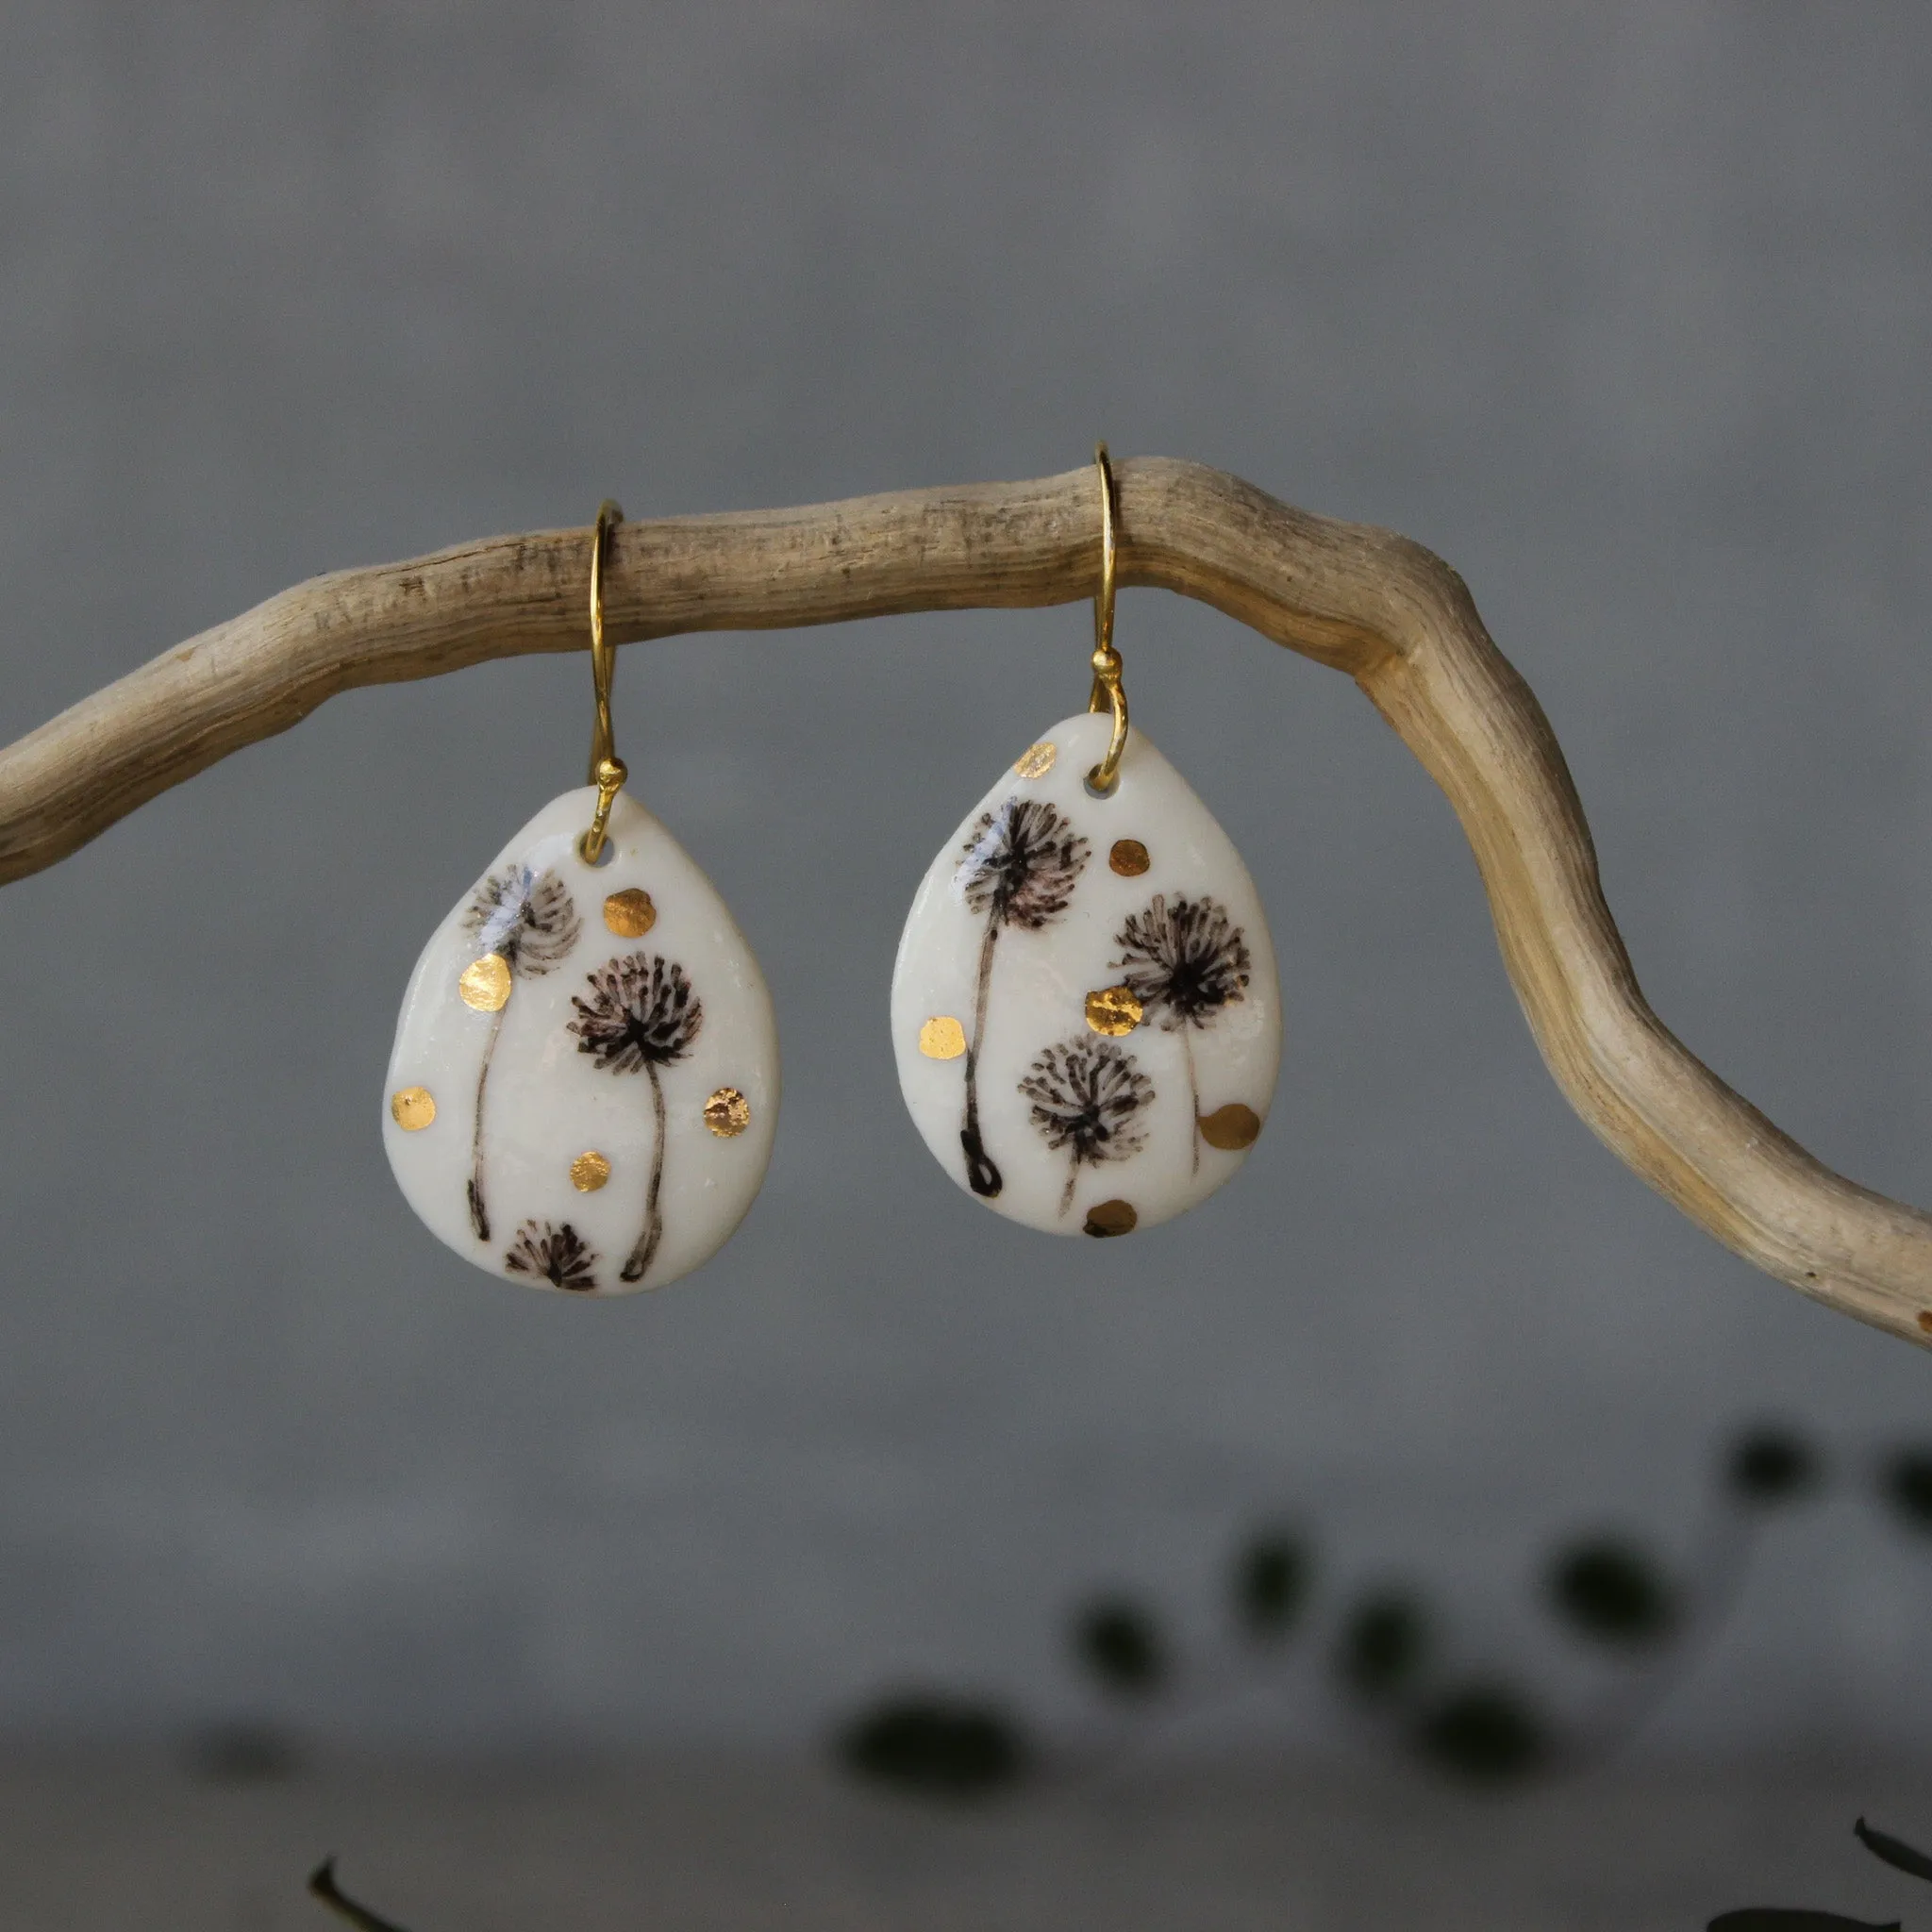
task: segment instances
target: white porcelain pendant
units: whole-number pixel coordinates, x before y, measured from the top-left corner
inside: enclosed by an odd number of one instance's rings
[[[780,1093],[775,1028],[768,991],[752,952],[710,881],[649,812],[625,792],[616,796],[602,864],[587,864],[576,843],[591,823],[598,793],[590,786],[558,797],[523,828],[432,935],[408,983],[390,1065],[382,1131],[404,1196],[433,1233],[475,1265],[529,1285],[599,1295],[663,1286],[703,1264],[731,1234],[757,1195],[769,1158]]]
[[[1279,999],[1273,945],[1255,887],[1232,842],[1179,774],[1137,729],[1128,733],[1114,793],[1095,798],[1085,781],[1108,747],[1112,719],[1105,712],[1068,718],[1026,752],[972,812],[932,864],[915,898],[899,944],[891,1021],[902,1089],[919,1132],[951,1175],[998,1212],[1043,1231],[1111,1236],[1156,1224],[1192,1207],[1234,1174],[1262,1127],[1274,1089],[1280,1048]]]

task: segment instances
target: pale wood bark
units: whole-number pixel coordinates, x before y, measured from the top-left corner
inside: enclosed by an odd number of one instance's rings
[[[1816,1161],[1689,1054],[1647,1007],[1602,894],[1589,829],[1560,751],[1534,694],[1489,639],[1460,577],[1430,552],[1389,531],[1328,521],[1284,505],[1239,479],[1185,462],[1145,458],[1118,464],[1121,584],[1164,588],[1209,603],[1277,642],[1352,675],[1448,796],[1474,852],[1509,974],[1548,1067],[1580,1117],[1643,1179],[1746,1260],[1830,1306],[1923,1344],[1932,1334],[1932,1217],[1856,1186]],[[569,530],[473,542],[414,561],[340,573],[295,587],[158,658],[0,753],[0,883],[59,860],[146,800],[244,745],[288,728],[338,691],[429,676],[498,657],[587,646],[588,534]],[[909,491],[798,508],[626,524],[616,530],[607,585],[608,625],[620,641],[704,630],[789,627],[939,608],[1037,607],[1088,597],[1096,579],[1100,516],[1091,471],[1033,481]]]

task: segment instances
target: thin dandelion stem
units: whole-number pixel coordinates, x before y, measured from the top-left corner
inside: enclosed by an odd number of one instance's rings
[[[473,1230],[480,1242],[491,1241],[491,1228],[484,1190],[485,1168],[483,1143],[485,1093],[493,1055],[501,1030],[505,1008],[500,1007],[492,1014],[478,1075],[473,1133],[473,1170],[468,1195]]]
[[[987,1020],[991,969],[999,930],[1008,924],[1036,933],[1064,913],[1089,854],[1089,846],[1050,804],[1016,796],[981,814],[965,843],[954,876],[967,908],[989,922],[979,955],[973,1029],[965,1064],[965,1108],[960,1137],[969,1188],[981,1198],[996,1197],[1004,1189],[1000,1169],[986,1154],[979,1121],[977,1078]]]
[[[1114,940],[1122,954],[1113,964],[1125,971],[1124,982],[1147,1009],[1161,1008],[1163,1030],[1181,1032],[1189,1079],[1191,1109],[1191,1171],[1199,1174],[1201,1122],[1197,1074],[1192,1052],[1191,1030],[1210,1024],[1230,1006],[1244,999],[1252,970],[1251,956],[1241,932],[1215,899],[1176,897],[1171,906],[1165,894],[1157,894],[1143,910],[1126,919]]]
[[[665,1158],[667,1110],[660,1075],[656,1062],[647,1062],[645,1068],[652,1089],[656,1134],[653,1160],[647,1187],[645,1224],[636,1246],[621,1272],[625,1281],[641,1281],[651,1265],[662,1238],[663,1226],[659,1198]]]
[[[481,958],[494,957],[512,980],[547,974],[569,956],[580,935],[581,924],[569,890],[553,868],[535,874],[527,865],[516,865],[487,877],[477,889],[463,916],[464,928],[475,939]],[[478,1076],[473,1135],[473,1165],[467,1191],[472,1228],[478,1241],[489,1242],[491,1232],[484,1184],[483,1125],[485,1091],[506,1008],[499,1005],[493,1011]]]
[[[973,1037],[968,1048],[965,1068],[965,1113],[960,1141],[966,1158],[968,1181],[973,1192],[984,1198],[997,1197],[1004,1186],[1001,1172],[985,1152],[978,1118],[977,1069],[988,1015],[991,977],[1001,921],[996,911],[989,920],[979,957],[975,993]]]
[[[1068,1211],[1072,1204],[1079,1174],[1079,1160],[1076,1154],[1070,1163],[1069,1171],[1060,1200],[1058,1213],[1063,1217]]]
[[[1191,1109],[1190,1124],[1190,1136],[1192,1158],[1191,1171],[1198,1174],[1200,1160],[1200,1108],[1195,1063],[1191,1048],[1191,1027],[1184,1025],[1181,1032],[1188,1074]]]
[[[656,1255],[663,1234],[660,1191],[666,1156],[667,1113],[659,1069],[684,1060],[701,1029],[704,1009],[681,966],[662,958],[637,953],[608,962],[587,976],[590,998],[572,998],[577,1016],[567,1028],[578,1037],[580,1051],[593,1056],[598,1065],[614,1074],[649,1074],[657,1135],[645,1203],[645,1222],[638,1242],[620,1272],[625,1283],[641,1280]]]

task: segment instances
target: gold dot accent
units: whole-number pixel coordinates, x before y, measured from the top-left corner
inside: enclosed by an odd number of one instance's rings
[[[1116,874],[1127,877],[1141,876],[1149,870],[1151,861],[1147,847],[1139,840],[1124,839],[1113,842],[1109,854],[1109,867]]]
[[[1128,986],[1119,985],[1088,992],[1085,1001],[1086,1024],[1095,1033],[1111,1037],[1125,1036],[1140,1024],[1143,1017],[1143,1005]]]
[[[919,1031],[919,1044],[922,1054],[934,1059],[948,1060],[959,1058],[965,1051],[966,1042],[961,1022],[954,1016],[942,1015],[926,1019]]]
[[[706,1124],[712,1133],[721,1138],[733,1138],[745,1131],[751,1122],[751,1108],[748,1101],[741,1091],[729,1086],[717,1089],[706,1101],[703,1111]]]
[[[609,894],[604,901],[603,917],[608,929],[618,937],[638,938],[647,934],[657,923],[658,913],[650,895],[640,889],[631,888]]]
[[[587,1193],[601,1190],[609,1179],[612,1170],[610,1160],[599,1151],[591,1150],[581,1154],[570,1164],[569,1176],[575,1191]]]
[[[435,1121],[437,1110],[435,1100],[426,1088],[417,1085],[399,1090],[391,1095],[391,1109],[392,1118],[403,1130],[413,1132],[426,1128]]]
[[[490,953],[471,963],[459,975],[458,990],[464,1003],[478,1011],[494,1012],[503,1008],[510,997],[512,979],[508,965],[499,954]]]
[[[1040,741],[1029,747],[1017,761],[1013,769],[1018,775],[1024,778],[1035,778],[1042,776],[1051,771],[1057,759],[1057,746],[1051,741]]]
[[[1932,1311],[1921,1311],[1917,1318],[1918,1324],[1923,1331],[1932,1335]]]
[[[1244,1104],[1231,1103],[1198,1120],[1201,1136],[1211,1146],[1222,1151],[1241,1151],[1253,1145],[1259,1134],[1262,1124],[1257,1114]]]
[[[1115,1199],[1098,1204],[1088,1210],[1083,1230],[1089,1236],[1099,1238],[1115,1237],[1132,1232],[1138,1224],[1138,1215],[1132,1205],[1124,1200]]]

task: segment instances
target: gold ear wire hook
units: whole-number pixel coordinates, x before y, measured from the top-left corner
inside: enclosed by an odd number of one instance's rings
[[[584,861],[595,865],[603,856],[610,809],[628,774],[626,767],[615,751],[610,705],[615,652],[606,640],[602,583],[611,530],[625,519],[620,505],[608,498],[599,507],[594,528],[591,573],[590,613],[595,718],[588,780],[598,787],[598,799],[591,825],[577,843]]]
[[[1090,714],[1110,708],[1113,727],[1106,756],[1086,774],[1088,791],[1099,796],[1109,796],[1117,787],[1119,768],[1128,731],[1128,708],[1122,682],[1123,660],[1113,643],[1117,557],[1114,479],[1106,442],[1096,443],[1095,461],[1101,487],[1102,509],[1102,548],[1100,583],[1094,597],[1094,647],[1091,660],[1093,673],[1089,707]]]

